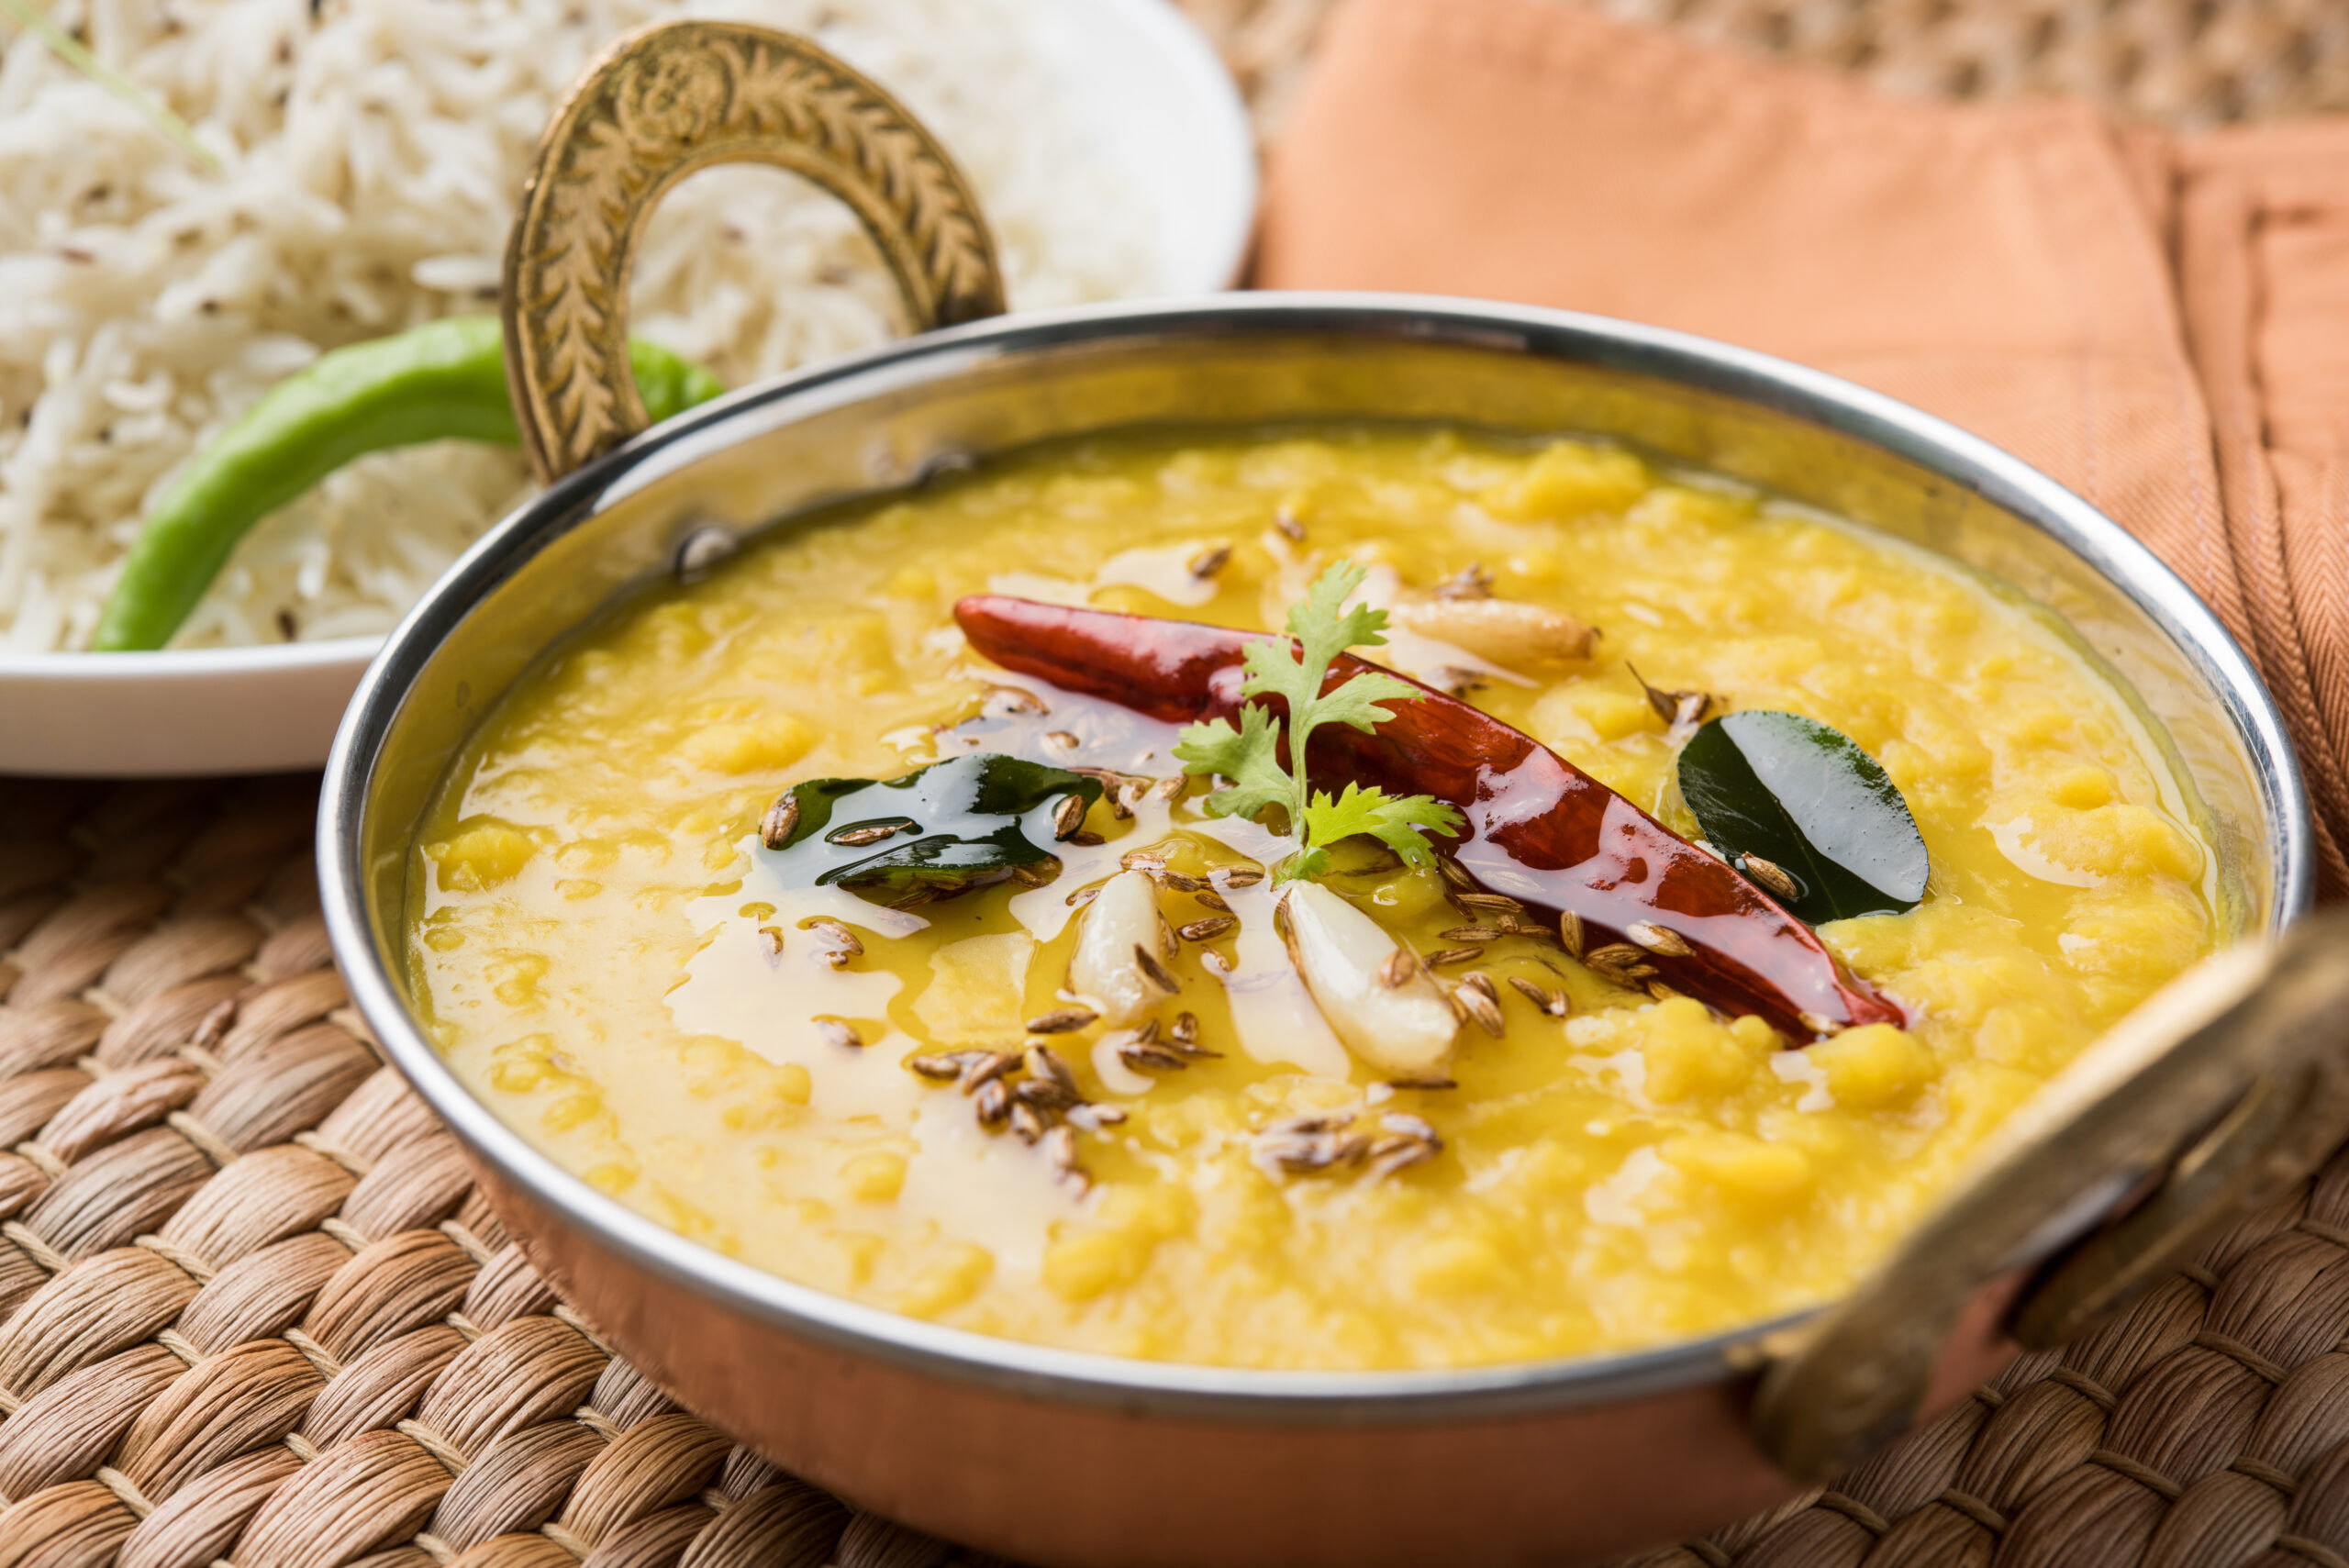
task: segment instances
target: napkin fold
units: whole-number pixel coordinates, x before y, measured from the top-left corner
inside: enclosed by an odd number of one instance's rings
[[[1835,75],[1728,54],[1548,0],[1353,0],[1331,19],[1272,164],[1257,268],[1261,286],[1391,289],[1474,295],[1587,310],[1697,332],[1827,369],[1950,419],[2045,471],[2132,529],[2207,600],[2258,662],[2291,728],[2316,806],[2322,892],[2349,895],[2349,122],[2312,121],[2176,139],[2065,101],[1968,106],[1889,99]]]

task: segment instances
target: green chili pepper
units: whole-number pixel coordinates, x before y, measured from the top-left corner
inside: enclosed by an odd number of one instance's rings
[[[204,451],[149,517],[104,609],[93,646],[101,652],[161,649],[185,620],[250,527],[351,461],[368,452],[451,437],[517,445],[519,439],[507,392],[501,323],[490,316],[442,319],[398,335],[332,350],[277,386]],[[708,372],[653,345],[630,339],[631,369],[648,413],[656,422],[716,395],[724,389]]]

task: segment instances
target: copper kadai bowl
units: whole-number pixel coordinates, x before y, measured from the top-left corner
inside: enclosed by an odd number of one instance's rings
[[[801,40],[736,25],[681,24],[627,39],[594,68],[550,129],[515,228],[505,278],[511,376],[529,448],[551,487],[473,548],[396,631],[356,697],[329,762],[319,838],[328,920],[351,991],[394,1061],[468,1146],[481,1182],[536,1265],[627,1355],[710,1421],[855,1503],[957,1540],[1041,1563],[1353,1565],[1563,1562],[1617,1552],[1721,1523],[1831,1473],[2032,1345],[2064,1339],[2235,1210],[2298,1175],[2349,1132],[2349,1092],[2332,1050],[2349,1003],[2343,929],[2318,920],[2274,940],[2309,899],[2310,856],[2302,788],[2282,724],[2247,660],[2204,606],[2143,549],[2077,497],[1983,442],[1885,398],[1788,363],[1675,334],[1582,316],[1427,298],[1288,294],[1092,309],[1005,321],[984,220],[945,155],[883,93]],[[756,1272],[668,1232],[557,1169],[462,1089],[412,1020],[396,951],[409,840],[430,792],[459,744],[535,656],[624,587],[674,569],[687,537],[780,528],[823,503],[917,486],[930,473],[1044,439],[1154,421],[1242,425],[1326,418],[1441,421],[1507,430],[1599,432],[1740,477],[1877,528],[1997,577],[2044,608],[2137,695],[2220,858],[2221,918],[2248,942],[2192,973],[2095,1047],[2005,1126],[1965,1185],[1853,1296],[1816,1314],[1639,1353],[1431,1373],[1282,1373],[1129,1362],[993,1340],[889,1315]],[[881,244],[920,336],[849,361],[754,386],[649,431],[626,370],[624,284],[640,222],[671,183],[707,162],[750,159],[799,171],[847,200]]]

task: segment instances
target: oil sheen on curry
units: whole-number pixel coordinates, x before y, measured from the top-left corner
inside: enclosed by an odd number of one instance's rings
[[[1639,1347],[1720,1330],[1831,1298],[1884,1253],[1994,1126],[2096,1035],[2213,943],[2212,856],[2136,710],[2036,611],[1943,562],[1830,517],[1598,443],[1364,428],[1294,436],[1129,436],[1044,449],[763,538],[695,582],[662,584],[615,606],[514,687],[462,753],[416,842],[407,957],[419,1010],[456,1072],[509,1124],[584,1180],[689,1239],[823,1291],[982,1333],[1123,1356],[1269,1368],[1442,1368]]]

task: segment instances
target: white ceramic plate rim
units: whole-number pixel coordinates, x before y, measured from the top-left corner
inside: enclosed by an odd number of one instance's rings
[[[326,759],[341,707],[384,639],[367,636],[314,641],[110,654],[0,651],[0,773],[162,776],[316,767]],[[1186,108],[1176,134],[1193,150],[1190,206],[1175,205],[1177,235],[1156,253],[1165,272],[1137,298],[1214,292],[1236,283],[1252,234],[1258,183],[1252,137],[1244,102],[1209,42],[1169,0],[1061,0],[1063,6],[1084,12],[1080,26],[1060,29],[1060,41],[1082,39],[1107,17],[1129,59],[1147,58],[1164,73]]]

